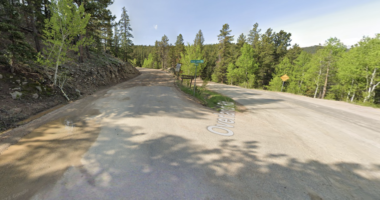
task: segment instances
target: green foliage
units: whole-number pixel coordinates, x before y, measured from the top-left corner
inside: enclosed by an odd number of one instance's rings
[[[283,82],[279,76],[274,76],[274,77],[269,84],[269,85],[268,89],[272,91],[281,91],[282,86]]]
[[[231,31],[228,24],[224,24],[218,36],[219,44],[219,50],[218,54],[219,58],[216,65],[213,78],[214,81],[219,82],[225,83],[227,81],[226,74],[228,66],[232,59],[231,52],[232,41],[234,40],[234,36],[230,35]]]
[[[147,59],[145,59],[143,64],[142,67],[145,68],[156,68],[156,66],[152,53],[150,53]]]
[[[4,50],[0,56],[0,62],[9,66],[13,69],[14,65],[21,62],[26,62],[30,60],[34,60],[36,53],[34,49],[26,42],[24,34],[20,30],[18,26],[21,22],[22,5],[16,3],[11,5],[9,1],[4,1],[0,1],[0,41],[2,41],[0,44],[0,49]],[[4,42],[8,40],[10,42]]]
[[[207,64],[207,60],[205,60],[203,58],[203,53],[200,45],[196,46],[188,44],[185,48],[186,54],[181,53],[181,58],[180,62],[182,63],[181,68],[182,72],[183,70],[183,75],[194,75],[195,71],[195,68],[197,68],[197,76],[201,76],[200,75],[203,70],[203,69]],[[199,64],[198,67],[194,67],[196,66],[192,63],[191,62],[190,64],[191,60],[204,60],[204,64]]]
[[[85,35],[86,31],[86,27],[88,22],[90,18],[90,14],[85,14],[83,5],[78,7],[73,4],[72,0],[60,0],[58,1],[52,1],[51,3],[50,10],[53,16],[49,19],[46,19],[45,23],[44,36],[45,40],[44,43],[46,47],[43,52],[44,54],[39,54],[38,62],[44,66],[50,68],[55,68],[54,81],[54,85],[56,85],[57,78],[58,72],[58,67],[63,64],[70,60],[66,53],[70,50],[78,51],[78,47],[81,45],[86,45],[91,44],[92,41],[91,38],[86,38],[75,43],[73,42],[77,35]]]
[[[344,44],[337,38],[330,38],[322,45],[304,49],[295,44],[290,48],[291,34],[284,31],[275,32],[270,28],[262,33],[256,22],[247,37],[243,34],[239,35],[236,45],[232,43],[233,39],[228,24],[224,24],[218,36],[219,44],[203,44],[203,34],[199,30],[193,45],[184,46],[182,34],[178,35],[174,48],[169,44],[167,53],[163,54],[162,41],[156,41],[156,46],[142,46],[138,48],[137,61],[140,60],[144,67],[161,68],[165,66],[173,66],[178,62],[182,63],[182,69],[185,75],[194,75],[195,66],[189,60],[202,59],[206,61],[197,68],[197,75],[209,80],[251,88],[260,88],[281,91],[304,95],[316,98],[322,98],[355,102],[364,102],[365,104],[378,103],[380,98],[380,34],[372,38],[366,37],[348,51]],[[285,74],[290,77],[283,86],[281,78]],[[311,49],[313,54],[306,52]]]
[[[126,61],[132,58],[131,56],[133,43],[131,39],[133,36],[131,33],[132,29],[130,24],[130,20],[126,10],[124,6],[122,9],[122,11],[121,18],[119,24],[120,22],[120,43],[121,47],[120,48],[121,52],[120,53],[120,57],[125,61]]]
[[[223,101],[227,102],[231,102],[235,104],[234,100],[229,97],[225,96],[215,92],[208,90],[204,87],[197,87],[196,89],[195,96],[202,104],[211,108],[218,110],[220,109],[218,105],[218,103],[222,102]],[[194,91],[193,88],[191,88],[184,86],[179,82],[177,84],[182,91],[190,95],[194,95]]]
[[[198,30],[200,31],[196,34],[196,38],[194,40],[194,46],[199,46],[201,51],[203,51],[204,39],[203,34],[201,30]]]
[[[258,64],[256,62],[254,58],[254,50],[250,44],[245,43],[241,49],[241,55],[236,62],[236,65],[242,70],[239,70],[239,77],[243,77],[239,80],[243,80],[241,81],[244,82],[246,87],[252,87],[254,83],[255,79],[255,74],[258,68]]]

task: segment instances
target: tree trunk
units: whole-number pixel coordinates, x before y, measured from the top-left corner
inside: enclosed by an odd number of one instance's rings
[[[377,83],[374,87],[373,84],[376,74],[377,68],[375,68],[372,74],[369,86],[368,87],[368,94],[366,98],[365,96],[364,102],[366,102],[370,98],[372,93],[375,88],[379,83]]]
[[[346,100],[348,103],[349,97],[353,88],[354,80],[353,78],[352,80],[352,84],[350,89],[347,95],[347,98]]]
[[[319,86],[319,82],[320,76],[322,72],[322,66],[320,66],[320,69],[317,81],[316,82],[316,89],[314,95],[314,97],[315,99],[318,91]]]
[[[327,68],[325,81],[323,89],[322,97],[321,97],[323,100],[326,94],[328,80],[329,70],[329,65]]]
[[[79,62],[82,63],[84,62],[84,57],[83,59],[84,56],[83,47],[81,44],[79,47],[79,54],[80,52],[79,58]],[[80,35],[80,40],[79,38],[80,42],[83,38],[83,35]]]
[[[34,39],[37,52],[41,52],[41,46],[40,41],[37,30],[35,23],[34,7],[34,3],[32,4],[31,5],[32,8],[31,13],[32,11],[31,18],[31,24],[33,32]],[[28,3],[29,4],[30,0]]]
[[[88,46],[85,46],[86,54],[88,59],[90,59],[90,54]]]
[[[48,19],[49,18],[48,9],[48,0],[44,0],[44,8],[45,18]]]

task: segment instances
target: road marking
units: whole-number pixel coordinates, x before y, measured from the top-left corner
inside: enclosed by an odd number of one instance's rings
[[[214,126],[209,126],[208,125],[207,130],[213,133],[224,136],[234,136],[234,132],[227,128],[233,128],[232,124],[236,123],[235,122],[235,113],[234,104],[231,102],[227,102],[223,101],[217,104],[221,105],[222,110],[218,113],[214,113],[218,115],[217,122],[218,123]]]

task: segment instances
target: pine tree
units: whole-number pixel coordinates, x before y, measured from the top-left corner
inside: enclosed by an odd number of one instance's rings
[[[161,60],[160,56],[161,58],[160,46],[160,42],[156,40],[155,43],[155,44],[153,52],[153,58],[155,67],[153,67],[159,69],[160,67]]]
[[[241,50],[244,45],[244,43],[245,45],[247,40],[246,37],[242,32],[241,36],[240,34],[237,40],[237,42],[235,46],[234,53],[234,60],[237,60],[241,55]]]
[[[203,51],[204,39],[203,34],[201,30],[199,30],[199,31],[196,35],[196,36],[194,40],[194,46],[199,46],[201,51]]]
[[[104,49],[102,42],[102,34],[105,28],[110,27],[108,22],[112,22],[116,17],[112,15],[112,14],[108,7],[113,4],[113,0],[98,0],[94,1],[80,0],[73,0],[78,6],[83,6],[85,9],[85,14],[89,14],[92,15],[86,28],[86,35],[80,35],[80,40],[84,37],[93,38],[96,44],[95,46],[95,50],[100,51]],[[84,46],[86,53],[88,59],[90,55],[89,52],[89,46]],[[82,47],[79,48],[82,49]],[[48,0],[43,0],[46,1]]]
[[[2,0],[0,3],[0,40],[3,42],[0,42],[0,47],[3,51],[1,56],[0,54],[0,63],[4,64],[9,66],[13,73],[17,63],[33,60],[36,54],[34,49],[27,43],[25,39],[25,35],[20,30],[18,26],[21,22],[21,4]]]
[[[118,24],[115,24],[114,27],[113,42],[113,55],[114,53],[115,57],[118,57],[119,56],[120,46],[120,34],[118,26]]]
[[[179,34],[177,37],[177,39],[175,43],[175,53],[177,61],[178,63],[181,58],[181,54],[184,54],[185,53],[185,49],[184,40],[182,34]]]
[[[169,48],[169,42],[168,44],[169,40],[168,37],[165,35],[164,35],[159,43],[160,51],[160,56],[162,67],[162,69],[166,69],[167,65],[168,52]]]
[[[237,44],[236,45],[238,50],[240,51],[240,50],[244,45],[247,41],[246,37],[242,32],[241,36],[240,34],[237,40]]]
[[[251,30],[250,31],[248,35],[247,42],[252,45],[253,48],[256,49],[259,41],[261,37],[261,33],[260,35],[261,29],[258,29],[258,23],[256,23],[253,25],[253,29]]]
[[[131,54],[132,50],[133,43],[131,39],[134,36],[131,33],[132,29],[130,24],[130,20],[126,10],[124,6],[122,9],[122,11],[121,18],[119,22],[120,24],[120,35],[121,51],[121,55],[124,61],[127,62],[131,57],[130,52]]]
[[[231,50],[230,52],[231,43],[234,39],[233,40],[234,36],[231,36],[231,31],[228,24],[224,24],[218,36],[219,44],[219,58],[217,62],[217,65],[214,72],[213,77],[213,81],[225,83],[227,81],[226,77],[227,67],[231,60]]]
[[[273,31],[270,27],[263,35],[262,33],[260,40],[256,43],[254,48],[257,53],[257,60],[259,64],[259,69],[257,75],[257,83],[259,87],[264,87],[269,84],[269,83],[272,78],[272,73],[274,72],[274,68],[277,63],[275,63],[274,50],[275,52],[274,35]]]

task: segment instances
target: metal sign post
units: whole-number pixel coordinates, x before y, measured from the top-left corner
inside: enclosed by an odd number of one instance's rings
[[[194,97],[195,97],[196,83],[196,75],[198,63],[196,63],[195,66],[196,66],[195,70],[194,81]]]
[[[199,63],[204,63],[204,61],[202,60],[191,60],[191,63],[194,63],[196,67],[195,69],[194,80],[194,96],[195,98],[196,83],[196,79],[197,67]]]
[[[287,81],[289,78],[286,74],[280,77],[282,79],[283,83],[281,88],[281,92],[282,92],[285,81]]]

